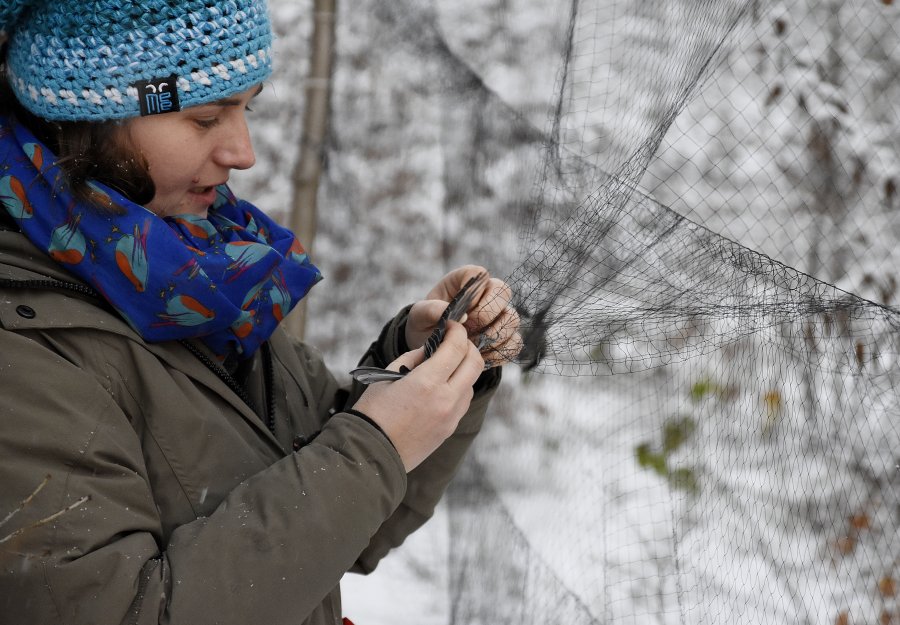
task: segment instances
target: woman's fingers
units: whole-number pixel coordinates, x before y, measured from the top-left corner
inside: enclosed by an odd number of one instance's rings
[[[497,278],[489,278],[476,290],[473,302],[463,320],[468,336],[482,354],[484,365],[491,367],[514,360],[522,348],[523,341],[519,333],[519,315],[511,304],[512,291],[508,284]],[[409,348],[416,348],[425,343],[449,302],[474,276],[488,273],[482,266],[468,265],[449,272],[428,294],[428,299],[418,302],[412,307],[407,322],[406,337]]]
[[[405,331],[407,345],[411,350],[421,347],[430,335],[447,306],[449,302],[441,300],[421,300],[413,305],[408,314]]]
[[[468,408],[473,395],[472,386],[480,374],[483,367],[480,355],[468,339],[464,328],[458,322],[449,322],[445,338],[430,359],[423,360],[422,350],[405,354],[392,362],[389,368],[397,371],[402,365],[412,369],[409,374],[397,381],[370,384],[354,407],[367,415],[378,424],[393,443],[408,471],[413,469],[433,452],[455,429]]]
[[[424,348],[418,348],[416,349],[405,353],[401,355],[387,366],[386,369],[399,372],[404,367],[410,370],[414,369],[424,361]]]
[[[480,334],[493,325],[510,306],[511,291],[507,285],[500,280],[492,279],[482,296],[470,309],[465,325],[471,336]]]
[[[508,284],[497,278],[490,278],[486,283],[481,296],[476,300],[472,310],[487,318],[497,315],[509,306],[512,296],[512,291]]]
[[[511,308],[499,316],[478,338],[478,346],[485,363],[489,367],[505,364],[514,360],[522,349],[524,342],[519,331],[519,320],[518,313]]]
[[[466,354],[448,381],[451,385],[470,390],[485,369],[485,361],[478,349],[471,341],[466,338]]]
[[[513,360],[522,349],[523,342],[519,332],[520,319],[517,312],[511,304],[512,294],[511,288],[501,280],[494,278],[489,283],[484,293],[470,314],[466,326],[472,339],[478,347],[488,367],[499,365]]]
[[[459,322],[447,321],[447,329],[443,341],[431,357],[419,366],[420,371],[428,375],[433,383],[451,383],[456,387],[463,388],[469,378],[468,386],[473,385],[484,368],[477,350],[468,338],[464,328]]]
[[[427,295],[425,299],[435,299],[449,301],[461,290],[463,286],[473,278],[481,273],[488,274],[485,268],[475,265],[466,265],[453,270],[444,276]],[[482,293],[476,293],[476,301],[481,298],[486,286],[481,289]]]

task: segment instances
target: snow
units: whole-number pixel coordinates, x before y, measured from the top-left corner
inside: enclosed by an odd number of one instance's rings
[[[349,576],[344,580],[345,614],[359,625],[453,623],[454,556],[470,545],[495,544],[476,532],[490,526],[525,538],[520,556],[536,578],[551,579],[579,599],[598,623],[830,623],[847,610],[855,623],[879,619],[879,608],[896,611],[896,599],[875,594],[876,581],[898,550],[896,467],[896,322],[890,312],[852,320],[868,351],[881,350],[881,370],[864,377],[852,366],[854,349],[832,336],[832,321],[790,314],[774,319],[765,313],[799,290],[837,296],[802,276],[765,264],[759,276],[737,273],[725,291],[708,293],[698,307],[738,305],[747,297],[759,307],[746,316],[660,327],[658,337],[630,324],[603,346],[610,361],[585,369],[616,374],[573,378],[510,370],[474,456],[498,495],[468,529],[448,506],[367,577]],[[579,5],[568,83],[560,83],[560,65],[570,14],[561,5],[538,0],[468,0],[452,3],[368,0],[340,7],[332,132],[320,200],[320,224],[312,255],[327,279],[312,292],[308,338],[325,352],[336,373],[348,371],[388,317],[406,302],[421,297],[443,272],[461,262],[484,263],[500,276],[518,267],[546,226],[597,188],[602,170],[615,172],[674,102],[719,32],[700,32],[702,3],[649,4],[596,0]],[[639,183],[664,204],[728,239],[875,302],[896,304],[896,193],[888,198],[889,181],[898,186],[900,11],[896,6],[858,0],[831,17],[825,3],[799,2],[762,9],[754,26],[739,30],[715,59],[718,70],[687,102]],[[283,215],[290,198],[290,175],[298,149],[310,24],[309,3],[272,0],[278,33],[277,72],[254,108],[258,165],[238,178],[236,189],[274,215]],[[664,248],[651,248],[631,262],[630,283],[607,298],[568,312],[638,314],[642,292],[664,280],[675,289],[691,286],[699,269],[692,264],[661,276],[650,271],[669,262]],[[667,459],[671,467],[693,471],[701,486],[697,496],[672,487],[665,477],[637,465],[635,446],[658,442],[665,422],[687,414],[699,425],[691,441]],[[828,127],[838,165],[832,177],[841,196],[838,213],[819,206],[819,166],[809,154],[809,132]],[[622,221],[616,235],[621,258],[656,231],[643,226],[661,215],[648,201]],[[825,56],[829,19],[839,19],[842,79],[826,81],[814,63]],[[562,110],[559,172],[541,169],[557,104]],[[486,560],[470,575],[501,578],[505,564]],[[865,511],[874,530],[848,530],[847,517]],[[710,380],[717,390],[697,401],[690,391],[699,380]],[[708,259],[700,228],[683,245]],[[856,544],[850,555],[836,552],[835,543],[851,534]],[[733,265],[767,262],[736,250]],[[741,3],[724,1],[715,6],[722,17]],[[521,606],[501,605],[510,614],[537,599],[520,596]],[[539,216],[528,213],[535,198],[546,201]],[[811,404],[822,407],[810,435]],[[799,391],[812,385],[814,402]],[[801,362],[815,364],[811,380]],[[888,485],[872,491],[871,479]]]

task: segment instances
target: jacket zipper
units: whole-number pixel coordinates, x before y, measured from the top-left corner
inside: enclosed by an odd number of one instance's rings
[[[29,289],[52,289],[73,292],[96,299],[106,304],[105,300],[98,291],[86,285],[70,282],[54,280],[22,280],[0,279],[0,288]],[[230,373],[213,361],[200,350],[185,339],[178,341],[203,364],[218,377],[248,406],[252,408],[252,404],[246,390]],[[275,414],[274,397],[272,392],[273,378],[274,374],[271,354],[268,344],[264,344],[262,353],[265,376],[266,416],[266,424],[271,433],[275,434]]]
[[[186,339],[177,341],[194,355],[198,360],[214,373],[248,406],[253,406],[246,390],[228,371],[216,363],[205,354],[201,350]],[[275,432],[274,403],[271,390],[271,385],[267,375],[264,393],[266,397],[266,415],[265,420],[267,428],[274,436]],[[272,369],[270,353],[266,350],[263,354],[263,365],[266,373]]]
[[[267,417],[267,425],[273,435],[275,435],[275,405],[274,382],[274,368],[270,345],[267,342],[262,344],[261,350],[264,372],[264,395],[266,404],[265,408]]]
[[[44,289],[55,289],[73,292],[95,298],[105,302],[100,294],[94,289],[85,285],[75,283],[53,280],[20,280],[0,279],[0,288]]]

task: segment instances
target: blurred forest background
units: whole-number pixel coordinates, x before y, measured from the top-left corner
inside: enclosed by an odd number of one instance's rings
[[[365,0],[338,4],[336,15],[316,13],[312,1],[269,0],[278,34],[276,72],[252,113],[258,165],[236,177],[234,190],[286,223],[292,207],[314,23],[335,19],[334,68],[312,256],[326,278],[310,295],[305,337],[323,351],[336,373],[349,371],[386,320],[460,262],[483,263],[499,276],[511,276],[572,211],[571,196],[580,211],[607,212],[626,235],[596,237],[595,246],[662,269],[641,290],[658,294],[653,311],[687,293],[698,306],[661,321],[645,308],[627,309],[613,279],[591,292],[593,314],[624,318],[619,330],[583,336],[590,371],[614,375],[554,375],[584,372],[559,359],[526,374],[507,366],[505,384],[471,466],[437,519],[370,578],[347,581],[346,614],[360,625],[463,623],[900,623],[895,580],[900,579],[900,415],[897,410],[897,302],[900,218],[900,8],[892,0],[804,1],[597,0],[550,3],[540,0]],[[714,307],[739,292],[750,309],[743,318]],[[734,259],[739,277],[715,278],[724,256]],[[611,207],[590,204],[605,189]],[[678,250],[698,250],[687,265]]]

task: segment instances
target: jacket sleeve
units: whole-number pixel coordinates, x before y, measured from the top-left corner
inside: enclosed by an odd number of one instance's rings
[[[366,423],[349,415],[334,415],[308,450],[282,458],[238,484],[210,514],[178,526],[170,533],[163,531],[140,441],[132,423],[101,380],[48,347],[22,334],[0,330],[0,571],[0,621],[12,623],[57,623],[63,625],[221,624],[325,622],[323,602],[404,495],[406,476],[393,448]]]
[[[437,505],[460,465],[467,451],[481,428],[489,402],[500,380],[501,368],[494,368],[484,373],[476,383],[473,401],[454,434],[449,438],[430,456],[407,476],[406,494],[398,508],[383,524],[362,553],[352,571],[369,574],[390,550],[401,545],[405,538],[431,518]],[[405,325],[410,306],[406,307],[384,327],[379,337],[366,352],[360,364],[384,367],[408,349],[404,339]],[[350,387],[338,390],[338,409],[351,407],[366,388],[355,381]]]

